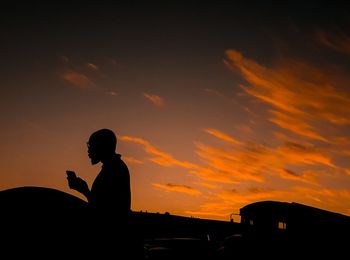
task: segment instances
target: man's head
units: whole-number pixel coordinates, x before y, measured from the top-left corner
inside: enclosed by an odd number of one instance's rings
[[[116,136],[112,130],[106,129],[100,129],[92,134],[89,139],[88,143],[88,155],[93,165],[107,158],[108,158],[115,153],[117,142],[117,140]]]

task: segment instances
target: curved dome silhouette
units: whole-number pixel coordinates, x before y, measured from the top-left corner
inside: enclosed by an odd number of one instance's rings
[[[87,227],[87,219],[85,215],[85,209],[87,204],[84,200],[64,192],[51,188],[27,186],[28,187],[18,187],[0,191],[0,208],[1,212],[0,217],[2,248],[9,251],[10,254],[26,255],[30,254],[36,257],[43,254],[48,251],[60,252],[64,253],[71,252],[80,240],[82,245],[88,231],[84,232]]]
[[[57,212],[62,211],[83,209],[86,205],[85,201],[79,198],[64,192],[55,189],[43,187],[27,186],[22,187],[18,187],[0,191],[0,203],[1,211],[3,212],[7,210],[14,211],[30,210],[49,211],[53,211]]]
[[[83,221],[82,217],[85,212],[87,204],[84,200],[64,192],[51,188],[27,186],[28,187],[18,187],[0,191],[0,211],[1,209],[0,221],[2,228],[10,233],[14,233],[27,235],[33,232],[37,234],[43,233],[48,234],[58,232],[64,232],[64,230],[68,230],[72,227],[73,221],[75,226],[81,226]]]
[[[19,232],[23,230],[33,229],[37,232],[43,231],[47,231],[51,229],[58,229],[65,228],[74,218],[76,219],[82,215],[87,204],[84,200],[64,192],[51,188],[27,186],[28,187],[18,187],[0,191],[0,207],[1,213],[0,217],[1,223],[6,223],[5,228]]]

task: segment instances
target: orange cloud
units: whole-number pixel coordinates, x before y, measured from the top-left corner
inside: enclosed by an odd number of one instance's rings
[[[215,189],[219,187],[220,186],[211,183],[202,181],[203,182],[197,182],[193,183],[196,185],[202,186],[209,189]]]
[[[228,135],[221,132],[217,130],[213,129],[205,129],[205,133],[206,132],[216,137],[217,138],[233,144],[242,144],[242,143]]]
[[[322,148],[309,142],[294,140],[281,133],[274,133],[275,139],[281,142],[273,147],[249,142],[243,142],[239,145],[232,146],[232,137],[217,130],[211,129],[203,131],[224,141],[221,148],[215,147],[197,142],[195,153],[200,157],[202,164],[197,164],[178,160],[168,153],[158,149],[145,139],[121,135],[120,140],[136,143],[143,146],[146,153],[152,155],[148,160],[165,167],[172,167],[176,166],[185,168],[192,174],[201,179],[193,184],[208,188],[205,194],[185,185],[163,184],[156,183],[152,185],[160,190],[186,193],[190,195],[203,195],[204,203],[195,209],[184,210],[185,214],[194,215],[208,218],[228,220],[231,213],[238,213],[240,208],[250,203],[262,200],[271,200],[295,202],[331,209],[327,203],[333,203],[332,198],[341,193],[343,204],[349,193],[323,188],[320,183],[320,177],[326,184],[328,179],[336,176],[327,173],[327,169],[335,170],[344,174],[345,170],[335,165],[331,158],[327,155],[330,151],[326,148]],[[347,208],[338,202],[334,208],[335,211],[347,212]],[[325,174],[319,174],[320,171],[312,170],[309,166],[321,167]],[[227,190],[230,186],[236,189]]]
[[[332,143],[339,145],[348,145],[346,146],[350,145],[350,138],[347,136],[343,136],[339,135],[337,136],[333,136],[332,141]]]
[[[236,183],[232,177],[231,175],[226,172],[223,172],[219,170],[208,167],[203,166],[199,166],[194,170],[190,170],[189,172],[194,175],[204,180],[223,183],[232,184]]]
[[[132,164],[143,164],[143,163],[142,161],[130,156],[123,156],[123,160],[125,160],[129,165],[129,163]]]
[[[230,138],[225,138],[228,145],[225,149],[220,149],[199,143],[197,143],[197,148],[196,152],[207,166],[236,183],[246,181],[264,182],[267,176],[278,176],[279,178],[303,182],[313,184],[317,184],[317,175],[313,174],[309,171],[305,171],[298,176],[293,176],[285,171],[287,165],[291,165],[301,167],[305,167],[309,165],[314,165],[337,169],[339,168],[333,162],[330,156],[326,155],[331,151],[319,148],[315,145],[306,142],[290,141],[286,136],[280,135],[276,135],[283,143],[274,147],[247,142],[237,147],[232,147]]]
[[[239,125],[235,127],[236,129],[245,134],[252,134],[253,132],[252,128],[248,125]],[[246,108],[244,109],[248,112],[250,112],[248,108]]]
[[[85,75],[84,74],[73,71],[68,71],[64,73],[63,78],[71,84],[80,88],[86,88],[91,87],[96,85],[94,82]]]
[[[207,88],[203,90],[205,91],[205,92],[213,95],[219,97],[225,97],[225,95],[224,95],[218,91],[214,89]]]
[[[244,205],[252,202],[264,200],[271,199],[274,197],[282,196],[285,192],[283,191],[274,190],[270,189],[259,188],[255,186],[253,186],[248,188],[245,192],[238,192],[235,190],[225,190],[221,193],[216,196],[226,202],[238,204],[243,206]]]
[[[243,141],[212,127],[205,128],[204,132],[220,140],[219,146],[215,141],[215,145],[196,141],[194,152],[200,160],[196,163],[180,160],[172,155],[157,148],[147,140],[138,137],[122,136],[120,140],[140,144],[149,156],[148,161],[164,167],[181,167],[200,179],[194,183],[202,192],[185,185],[164,184],[154,183],[154,187],[161,190],[186,193],[191,195],[200,194],[201,205],[184,213],[214,218],[228,218],[231,213],[236,212],[246,204],[261,200],[292,201],[343,212],[350,212],[350,192],[345,189],[330,188],[347,179],[350,174],[349,167],[341,167],[335,155],[350,156],[348,139],[339,129],[345,129],[350,123],[350,96],[340,90],[342,80],[334,81],[332,73],[327,73],[323,70],[300,61],[286,60],[276,66],[269,67],[263,66],[235,51],[228,51],[226,64],[240,73],[248,84],[242,87],[246,98],[251,97],[269,106],[268,126],[263,134],[264,140],[263,144]],[[236,129],[248,132],[257,140],[260,136],[250,129],[237,127]],[[271,123],[279,130],[268,131]],[[260,119],[254,127],[258,129],[261,124]],[[254,112],[255,117],[262,114]],[[206,193],[203,187],[207,188]]]
[[[305,143],[291,142],[285,142],[284,145],[279,146],[276,150],[276,157],[281,158],[283,162],[288,163],[294,165],[298,165],[309,164],[313,165],[317,164],[334,168],[338,168],[332,161],[330,157],[326,155],[327,150],[322,150],[318,149],[315,145]]]
[[[315,173],[311,171],[306,171],[299,173],[299,174],[291,170],[287,169],[283,168],[285,169],[280,170],[280,174],[281,178],[287,179],[295,181],[307,183],[316,185],[320,185],[319,184],[316,177],[317,177]]]
[[[337,88],[338,81],[330,73],[300,61],[289,60],[285,60],[277,67],[268,68],[261,65],[250,59],[245,58],[242,54],[234,50],[229,50],[227,53],[228,60],[224,62],[232,69],[239,72],[249,84],[249,86],[241,86],[246,93],[268,104],[274,108],[271,110],[273,116],[270,121],[287,130],[302,137],[328,142],[330,138],[321,133],[326,129],[319,127],[326,124],[337,126],[350,124],[350,99],[349,95]]]
[[[196,196],[201,195],[201,193],[200,191],[188,186],[184,185],[180,185],[170,184],[170,183],[163,185],[165,184],[154,183],[153,186],[159,189],[165,190],[166,191],[184,193],[189,195]]]
[[[218,219],[218,218],[226,220],[228,220],[231,213],[236,212],[235,209],[234,205],[230,204],[231,203],[219,202],[211,202],[201,205],[199,209],[195,210],[189,210],[185,211],[186,214],[203,217],[208,218]]]
[[[144,139],[135,137],[127,136],[120,136],[119,139],[123,141],[132,142],[139,144],[143,146],[146,153],[153,155],[155,155],[155,157],[150,158],[151,161],[162,166],[169,167],[174,166],[178,166],[189,169],[194,169],[199,168],[199,166],[195,164],[184,161],[176,160],[173,156],[154,147],[151,143]]]
[[[350,37],[342,32],[336,32],[338,33],[331,32],[317,31],[314,36],[316,41],[320,44],[325,46],[338,52],[340,52],[346,54],[350,54]]]
[[[218,182],[229,183],[234,183],[231,176],[224,172],[217,171],[209,167],[203,166],[193,163],[185,161],[177,160],[173,156],[154,147],[151,143],[144,139],[135,137],[127,136],[120,136],[119,139],[123,141],[131,142],[136,143],[143,146],[145,152],[149,154],[155,156],[148,159],[152,162],[165,167],[172,167],[176,166],[184,168],[189,169],[189,173],[190,173],[202,179]]]
[[[117,96],[118,95],[117,92],[113,91],[108,91],[105,93],[111,96]]]
[[[296,187],[292,190],[295,194],[299,194],[298,201],[304,201],[304,203],[319,208],[337,212],[349,215],[350,211],[350,191],[347,189],[332,189],[319,187],[315,188],[300,186],[302,187]]]
[[[218,194],[213,197],[210,201],[203,204],[196,210],[190,210],[186,211],[187,214],[216,219],[218,218],[228,220],[232,213],[239,214],[239,209],[247,204],[258,201],[263,200],[271,199],[278,194],[282,194],[283,192],[269,190],[265,190],[256,188],[252,188],[247,191],[242,193],[235,190],[225,190]]]
[[[93,70],[97,70],[100,68],[95,64],[91,63],[87,63],[86,65],[89,69]]]
[[[147,93],[143,93],[143,96],[152,103],[156,106],[159,107],[163,107],[165,103],[164,104],[164,99],[161,97],[157,95]]]
[[[207,217],[215,219],[219,218],[228,220],[232,213],[238,214],[240,208],[250,203],[267,200],[291,202],[299,203],[349,215],[350,211],[350,191],[346,189],[328,189],[317,186],[312,187],[300,186],[295,186],[285,190],[276,190],[256,187],[247,188],[244,192],[239,192],[235,190],[225,190],[220,193],[215,195],[208,201],[202,204],[198,209],[186,211],[187,214]]]
[[[163,167],[181,167],[189,170],[189,173],[194,175],[204,180],[230,184],[235,184],[245,182],[254,182],[263,183],[269,175],[287,180],[297,181],[312,184],[317,184],[317,176],[309,171],[304,171],[298,176],[290,174],[286,169],[290,166],[305,167],[309,165],[315,165],[337,169],[339,168],[332,162],[330,157],[325,154],[323,150],[314,145],[306,143],[284,141],[284,143],[275,147],[270,147],[248,142],[234,148],[230,145],[234,139],[227,135],[213,129],[210,131],[205,131],[209,134],[216,134],[230,146],[221,149],[202,144],[197,142],[195,152],[202,161],[202,165],[176,159],[170,154],[159,150],[146,140],[141,138],[126,136],[121,136],[119,140],[133,142],[142,145],[146,153],[152,155],[149,160]]]
[[[62,62],[67,64],[71,62],[69,58],[65,56],[62,56],[60,57]]]
[[[309,124],[299,118],[292,116],[292,114],[284,113],[272,110],[271,113],[275,115],[275,117],[269,120],[282,128],[283,128],[291,131],[302,136],[326,142],[328,142],[328,140],[320,134],[316,132],[314,128]]]
[[[199,143],[196,144],[197,148],[196,153],[203,159],[204,163],[208,165],[210,169],[215,169],[223,175],[234,181],[250,180],[253,181],[262,182],[264,178],[261,171],[262,163],[265,164],[262,160],[265,153],[264,147],[256,147],[260,151],[248,152],[250,151],[242,152],[235,152],[237,151],[219,149],[212,147]]]

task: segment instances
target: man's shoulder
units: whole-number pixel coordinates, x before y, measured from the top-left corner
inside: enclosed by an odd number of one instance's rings
[[[127,169],[128,168],[126,163],[125,162],[122,158],[122,155],[120,154],[116,154],[116,157],[115,158],[119,164],[120,164]]]
[[[126,163],[123,161],[120,154],[115,154],[117,155],[113,158],[112,162],[104,167],[104,170],[108,172],[116,172],[120,174],[125,175],[125,174],[129,175],[129,170]]]

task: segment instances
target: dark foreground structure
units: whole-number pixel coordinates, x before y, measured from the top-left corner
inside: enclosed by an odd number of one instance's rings
[[[263,259],[306,258],[324,257],[327,255],[335,259],[349,254],[348,250],[350,227],[350,217],[300,204],[271,201],[258,202],[247,205],[240,210],[241,223],[175,216],[168,213],[163,214],[142,212],[132,212],[128,233],[128,237],[118,237],[118,231],[113,235],[107,232],[96,232],[96,227],[92,226],[94,222],[86,215],[86,202],[74,196],[58,190],[40,187],[19,187],[0,192],[1,224],[1,249],[3,254],[15,259],[21,257],[30,257],[50,259],[59,257],[80,258],[90,257],[95,254],[101,259],[228,259],[254,259],[258,257]],[[125,240],[131,241],[131,247],[119,246]],[[109,241],[109,248],[104,247],[102,241]],[[119,255],[121,250],[125,256]],[[110,256],[111,250],[114,255]]]
[[[166,214],[139,212],[132,212],[129,225],[126,230],[116,230],[112,233],[108,230],[102,230],[99,226],[95,226],[94,216],[90,216],[86,201],[61,191],[42,187],[18,187],[0,192],[0,203],[1,213],[0,217],[2,242],[0,246],[4,255],[10,255],[14,258],[31,257],[49,259],[59,257],[76,257],[80,259],[86,257],[97,256],[101,259],[159,259],[162,255],[168,259],[177,259],[184,256],[199,257],[203,259],[212,259],[216,249],[211,241],[219,241],[233,233],[242,226],[238,223],[232,223],[223,221],[207,220],[177,216]],[[128,246],[123,242],[128,241]]]
[[[58,190],[41,187],[20,187],[12,189],[6,190],[0,192],[0,203],[1,213],[0,217],[1,229],[1,250],[3,254],[9,256],[13,259],[21,259],[25,257],[32,259],[57,259],[61,258],[78,259],[90,258],[93,256],[99,259],[140,259],[143,254],[143,247],[141,241],[135,234],[135,229],[129,226],[117,226],[117,228],[106,225],[109,216],[93,214],[85,201],[69,194]],[[121,258],[122,255],[127,255],[127,258]]]
[[[350,226],[350,217],[345,215],[297,203],[292,203],[273,201],[263,201],[250,204],[240,209],[241,223],[247,226],[258,235],[260,234],[265,236],[267,235],[271,237],[297,239],[301,237],[307,238],[311,238],[315,237],[319,239],[325,239],[332,238],[332,240],[344,238],[348,233]]]
[[[233,259],[232,257],[240,256],[251,260],[257,256],[264,256],[273,259],[291,258],[312,259],[319,257],[324,258],[327,256],[336,259],[349,254],[348,245],[350,241],[349,237],[350,231],[350,217],[348,216],[297,203],[291,203],[275,201],[262,201],[249,204],[240,209],[241,221],[243,233],[226,238],[224,244],[220,249],[220,256],[225,259]]]
[[[62,257],[70,252],[78,254],[76,247],[84,243],[80,238],[89,233],[83,234],[86,224],[83,217],[86,204],[84,201],[78,198],[57,190],[39,187],[19,187],[0,192],[0,202],[1,214],[0,218],[1,228],[1,251],[6,255],[10,256],[14,259],[20,259],[24,257],[30,257],[41,258],[46,257],[50,259],[56,256]]]

